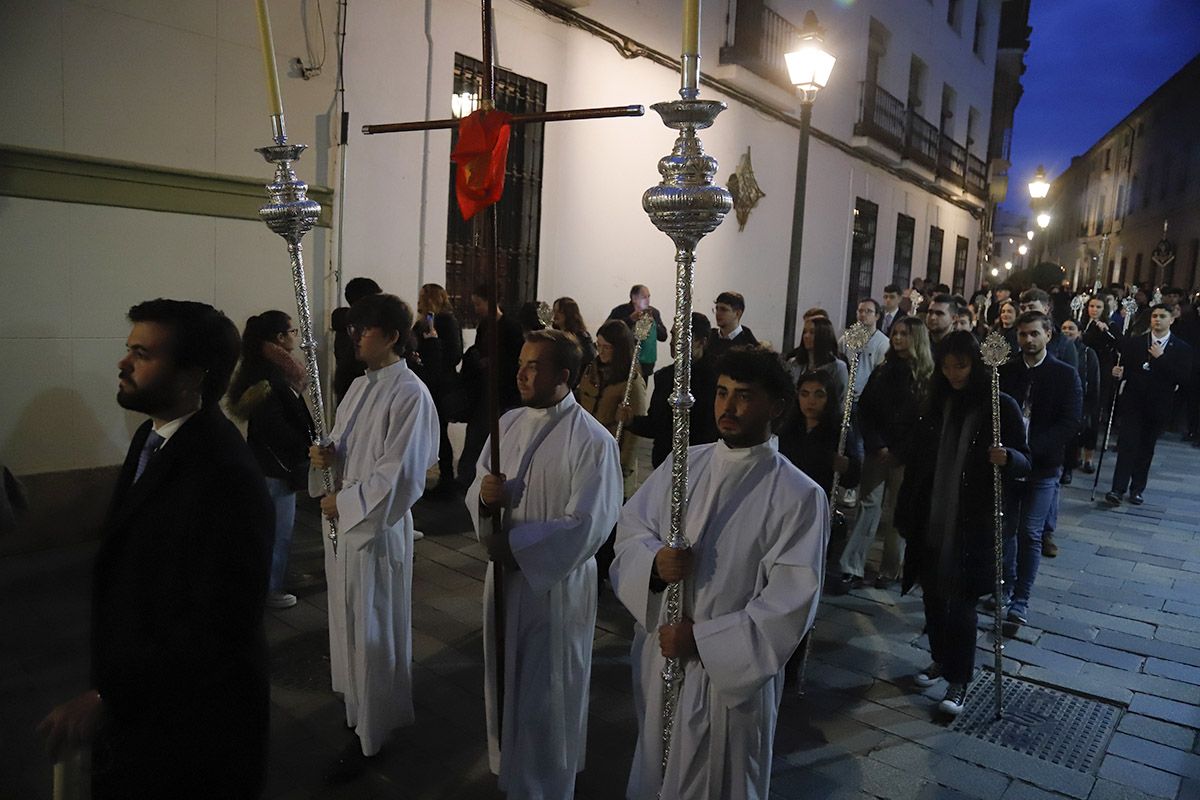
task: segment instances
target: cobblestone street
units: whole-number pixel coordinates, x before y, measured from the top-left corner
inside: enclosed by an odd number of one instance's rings
[[[1112,510],[1088,500],[1092,482],[1082,475],[1063,489],[1056,560],[1043,560],[1027,625],[1007,644],[1005,672],[1028,683],[1009,682],[1009,691],[1057,689],[1115,724],[1077,768],[1030,755],[950,727],[933,714],[945,684],[921,693],[910,677],[928,662],[919,598],[868,588],[823,600],[810,659],[806,696],[786,698],[777,737],[772,798],[983,798],[989,800],[1035,800],[1039,798],[1199,798],[1200,792],[1200,490],[1196,476],[1200,453],[1171,436],[1160,444],[1144,506]],[[324,587],[316,516],[311,505],[301,517],[292,559],[292,588],[302,599],[294,609],[268,613],[273,691],[270,798],[499,798],[487,768],[482,699],[481,593],[486,554],[473,538],[465,508],[422,501],[416,509],[417,525],[427,536],[415,546],[414,624],[417,724],[400,732],[363,779],[335,790],[321,784],[321,772],[354,735],[344,727],[342,707],[329,690]],[[0,738],[0,798],[49,798],[52,768],[36,747],[31,728],[52,705],[86,687],[87,577],[94,544],[0,559],[0,618],[6,644],[0,651]],[[578,779],[578,797],[596,800],[622,797],[635,739],[628,656],[632,622],[608,590],[603,590],[596,634],[587,768]],[[1051,743],[1081,733],[1055,717],[1026,714],[1016,721]],[[979,664],[991,664],[990,635],[981,629]],[[1101,498],[1114,457],[1109,456],[1100,485]]]

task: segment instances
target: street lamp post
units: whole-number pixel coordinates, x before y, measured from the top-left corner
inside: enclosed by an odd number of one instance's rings
[[[789,78],[800,93],[800,135],[797,162],[794,209],[788,275],[782,353],[787,353],[794,349],[801,261],[809,144],[812,108],[817,92],[826,85],[836,59],[822,47],[824,30],[819,26],[815,13],[811,10],[806,13],[803,25],[799,32],[800,43],[797,49],[785,55]]]

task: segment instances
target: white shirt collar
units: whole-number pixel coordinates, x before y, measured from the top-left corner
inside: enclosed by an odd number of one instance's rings
[[[408,370],[405,360],[402,356],[397,362],[377,370],[366,370],[365,374],[368,380],[372,382],[397,375]]]
[[[573,406],[578,405],[573,393],[568,391],[564,398],[554,405],[543,408],[526,407],[528,412],[533,415],[547,418],[559,416],[568,412]]]
[[[733,340],[743,332],[743,328],[740,323],[727,337],[718,327],[718,333],[721,339]]]
[[[1167,342],[1171,334],[1169,329],[1166,334],[1165,334],[1160,338],[1154,335],[1152,330],[1150,334],[1153,341],[1161,344],[1165,347]]]
[[[722,440],[718,440],[714,453],[718,459],[726,461],[737,461],[754,460],[778,451],[778,439],[773,433],[767,441],[760,444],[741,448],[733,448],[729,446]]]
[[[1036,363],[1031,365],[1026,361],[1022,353],[1022,361],[1028,369],[1036,368],[1042,365],[1048,355],[1048,349],[1044,349],[1042,352],[1040,357]]]
[[[154,432],[164,439],[160,447],[164,446],[171,437],[174,434],[193,416],[197,413],[199,409],[160,425],[156,421],[154,425]]]

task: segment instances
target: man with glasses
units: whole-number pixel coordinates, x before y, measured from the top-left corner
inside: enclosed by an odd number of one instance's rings
[[[710,335],[706,352],[707,356],[713,363],[732,347],[757,345],[758,341],[750,329],[740,323],[745,310],[744,296],[735,291],[724,291],[719,294],[714,302],[714,314],[716,327]]]

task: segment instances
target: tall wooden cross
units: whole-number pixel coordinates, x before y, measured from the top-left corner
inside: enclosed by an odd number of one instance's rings
[[[500,473],[499,420],[499,335],[497,305],[499,293],[497,216],[494,202],[484,209],[481,225],[487,262],[490,268],[490,290],[488,301],[491,332],[487,345],[488,374],[488,413],[490,428],[490,469],[495,475]],[[645,113],[642,105],[621,106],[538,112],[512,115],[509,125],[524,125],[550,122],[640,116]],[[503,561],[493,557],[493,585],[494,627],[496,644],[497,720],[502,724],[504,698],[505,626],[503,588]],[[485,114],[495,111],[495,63],[493,47],[494,32],[492,0],[481,0],[482,52],[484,69],[480,108]],[[364,135],[448,129],[456,129],[462,120],[452,118],[362,126]],[[507,535],[502,526],[498,525],[499,536]]]

